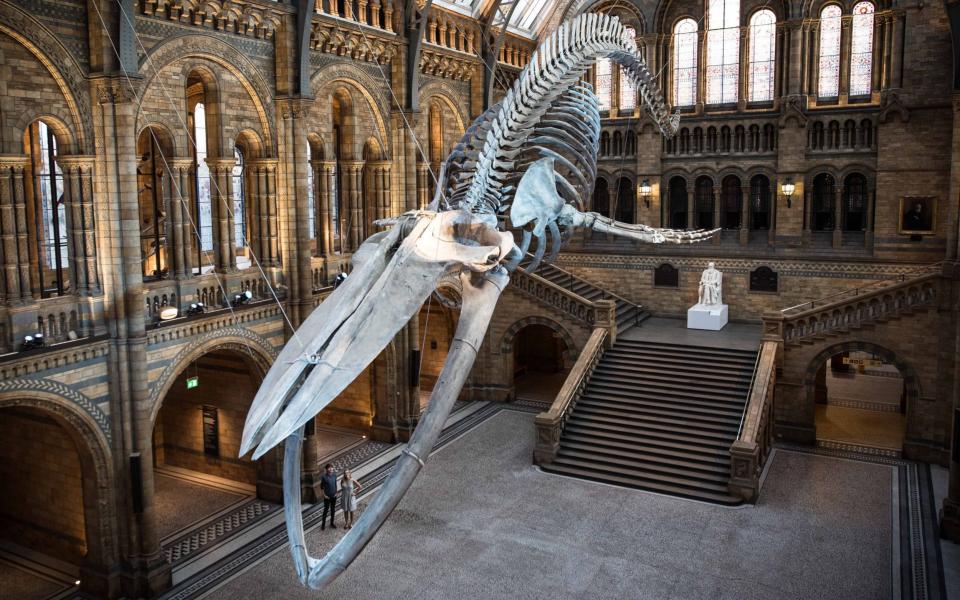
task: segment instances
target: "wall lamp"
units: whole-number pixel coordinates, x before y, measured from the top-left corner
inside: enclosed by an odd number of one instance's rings
[[[789,178],[781,184],[781,193],[786,199],[788,208],[791,208],[791,202],[792,196],[795,191],[795,184]]]
[[[189,316],[202,315],[205,311],[205,306],[201,301],[196,303],[191,303],[187,311],[187,315]]]
[[[25,335],[21,345],[21,351],[28,351],[43,348],[45,344],[43,334],[39,332],[32,335]]]
[[[642,199],[644,203],[646,208],[650,208],[652,190],[649,179],[644,178],[639,187],[639,192]]]
[[[253,296],[252,292],[249,290],[244,291],[244,292],[234,295],[231,304],[234,307],[245,304],[251,300]]]

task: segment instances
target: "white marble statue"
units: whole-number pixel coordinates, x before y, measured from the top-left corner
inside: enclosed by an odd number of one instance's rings
[[[699,285],[699,294],[698,303],[705,306],[713,306],[722,304],[722,273],[715,268],[715,262],[710,262],[707,269],[703,271]]]

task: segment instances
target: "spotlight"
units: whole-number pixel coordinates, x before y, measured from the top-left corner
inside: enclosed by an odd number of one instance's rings
[[[202,315],[205,311],[205,306],[201,301],[196,303],[191,303],[187,311],[187,315],[189,316]]]
[[[251,300],[253,296],[252,292],[248,290],[244,291],[244,292],[234,295],[231,305],[235,307],[240,305],[245,304]]]
[[[39,332],[35,334],[24,336],[21,347],[21,351],[27,351],[42,348],[44,347],[44,339],[42,333]]]
[[[335,277],[333,284],[334,290],[338,287],[348,278],[348,274],[342,271]]]
[[[177,307],[166,307],[161,310],[159,317],[161,321],[168,321],[177,318],[179,312]]]

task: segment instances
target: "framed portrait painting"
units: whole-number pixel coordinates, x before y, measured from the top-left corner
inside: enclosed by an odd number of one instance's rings
[[[900,199],[898,233],[905,235],[930,235],[935,234],[937,205],[937,198],[932,196],[905,196]]]

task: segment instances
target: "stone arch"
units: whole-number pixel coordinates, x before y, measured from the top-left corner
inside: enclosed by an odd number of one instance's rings
[[[152,391],[149,401],[150,411],[150,429],[154,428],[163,400],[178,376],[191,362],[204,355],[216,350],[232,350],[246,357],[251,367],[257,372],[261,379],[265,376],[278,354],[271,344],[263,337],[248,329],[240,327],[228,327],[202,335],[178,353],[151,385]]]
[[[517,334],[525,327],[531,325],[542,325],[548,327],[561,337],[566,345],[568,353],[572,353],[577,347],[570,333],[559,323],[549,318],[537,316],[530,316],[519,320],[513,323],[505,332],[502,337],[499,345],[501,354],[506,355],[512,355],[514,343]]]
[[[365,100],[375,120],[379,138],[387,148],[389,139],[388,132],[384,115],[390,112],[376,98],[386,95],[383,84],[377,81],[371,76],[354,65],[337,63],[314,72],[310,78],[310,86],[316,97],[322,97],[322,90],[333,90],[340,85],[345,85],[354,90]]]
[[[906,389],[908,414],[922,396],[919,375],[912,365],[892,351],[875,343],[859,340],[853,340],[830,345],[822,350],[811,359],[807,365],[803,378],[806,401],[810,407],[815,403],[815,386],[817,371],[831,357],[839,353],[854,351],[867,352],[880,356],[884,361],[896,366],[902,378]]]
[[[76,137],[72,129],[61,116],[50,113],[32,113],[21,115],[14,127],[22,144],[27,130],[34,122],[41,121],[46,124],[55,135],[57,143],[57,156],[64,156],[75,154],[77,149]]]
[[[87,399],[90,406],[77,405],[76,399],[86,397],[60,383],[47,380],[15,379],[0,382],[0,408],[31,408],[49,415],[68,433],[75,445],[83,469],[89,476],[83,476],[84,513],[87,553],[84,562],[98,578],[107,578],[110,568],[118,562],[117,527],[115,514],[116,500],[114,492],[118,485],[115,476],[110,447],[110,440],[103,428],[104,423],[89,412],[92,406],[106,422],[106,417]]]
[[[91,153],[92,134],[89,101],[90,92],[86,75],[74,56],[55,35],[34,18],[10,3],[1,3],[0,8],[0,33],[5,34],[20,44],[40,62],[53,78],[65,100],[70,114],[62,116],[64,121],[71,121],[75,132],[75,143],[70,153]]]
[[[422,87],[420,92],[421,104],[424,106],[428,105],[431,100],[436,100],[440,102],[450,109],[454,115],[460,135],[465,132],[469,120],[461,108],[453,99],[457,94],[453,92],[443,83],[434,81],[429,83]]]
[[[260,158],[264,156],[263,151],[263,144],[260,137],[257,132],[251,129],[244,129],[239,132],[231,145],[230,150],[234,146],[241,146],[247,153],[246,159]]]
[[[205,59],[222,67],[231,73],[248,93],[258,115],[264,140],[264,145],[268,152],[267,156],[272,156],[275,134],[273,128],[273,95],[271,86],[255,63],[230,44],[212,35],[191,33],[167,38],[149,51],[141,60],[139,70],[144,79],[140,87],[141,92],[147,90],[163,69],[174,61],[191,58]],[[137,121],[143,118],[144,113],[142,104],[138,109]],[[187,65],[187,73],[198,65]]]

